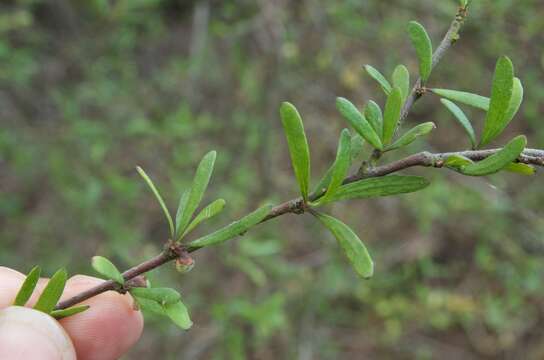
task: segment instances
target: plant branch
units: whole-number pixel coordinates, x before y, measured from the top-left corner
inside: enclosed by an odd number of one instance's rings
[[[385,176],[399,171],[418,166],[442,168],[446,159],[453,155],[460,155],[475,161],[480,161],[492,155],[502,149],[495,149],[438,153],[422,152],[414,154],[402,159],[384,165],[369,169],[364,173],[357,173],[346,178],[342,184],[347,184],[368,178]],[[125,280],[127,281],[176,259],[195,251],[200,248],[190,248],[183,244],[168,243],[167,248],[155,257],[129,269],[122,274]],[[75,305],[83,301],[107,291],[114,291],[127,290],[112,280],[108,280],[98,285],[59,303],[55,309],[64,309]],[[276,206],[271,211],[261,222],[265,222],[288,213],[300,214],[307,210],[302,198],[296,198]],[[532,149],[525,149],[516,161],[544,167],[544,150]],[[322,192],[310,196],[310,200],[315,200],[322,196]]]

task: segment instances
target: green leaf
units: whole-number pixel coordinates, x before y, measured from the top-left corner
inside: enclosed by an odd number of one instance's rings
[[[221,243],[245,232],[250,228],[257,224],[267,216],[272,209],[272,205],[267,204],[263,206],[241,219],[230,224],[225,227],[210,234],[195,240],[190,243],[188,249],[191,250]]]
[[[495,173],[501,170],[517,159],[524,149],[527,141],[525,136],[521,135],[513,139],[499,151],[483,160],[466,166],[461,169],[461,172],[466,175],[475,176],[482,176]]]
[[[218,199],[213,202],[200,211],[198,215],[192,221],[184,232],[182,237],[193,230],[197,226],[202,222],[213,217],[222,211],[226,203],[224,199]]]
[[[365,246],[358,236],[347,225],[331,216],[319,213],[315,213],[315,215],[325,227],[327,227],[336,239],[352,265],[357,274],[366,279],[372,277],[374,269],[374,264]]]
[[[444,98],[464,104],[486,111],[488,112],[489,108],[490,98],[467,92],[454,90],[444,89],[438,89],[430,89],[431,92]]]
[[[317,206],[327,201],[337,190],[342,183],[348,171],[351,164],[351,137],[348,129],[344,129],[341,134],[338,147],[335,161],[332,167],[331,179],[327,187],[327,190],[324,196],[319,199],[316,203]]]
[[[308,196],[310,177],[310,155],[309,148],[302,120],[296,108],[291,104],[287,102],[283,102],[280,108],[280,113],[289,148],[292,165],[299,185],[302,197],[306,201],[308,200]]]
[[[156,302],[163,305],[170,304],[180,301],[181,296],[176,290],[169,288],[145,288],[135,287],[130,290],[130,294],[138,298],[142,298],[155,301]]]
[[[51,277],[34,307],[35,310],[41,311],[48,314],[52,311],[60,298],[63,292],[67,279],[67,273],[65,269],[60,269]]]
[[[405,146],[411,143],[419,137],[427,134],[437,127],[435,125],[433,122],[427,122],[418,125],[414,127],[408,131],[392,144],[386,147],[383,151],[389,151],[397,149]]]
[[[382,112],[380,107],[377,103],[370,99],[363,111],[364,116],[378,135],[379,139],[383,139],[383,117]]]
[[[138,166],[136,169],[140,175],[144,180],[147,184],[155,196],[161,207],[167,220],[169,227],[171,236],[174,237],[175,231],[173,222],[169,211],[162,197],[158,191],[154,184],[150,178],[141,167]]]
[[[507,117],[513,92],[514,80],[514,69],[511,60],[507,57],[503,55],[497,62],[493,79],[492,91],[489,110],[486,115],[482,137],[480,141],[480,146],[484,146],[490,142],[500,134],[510,120]]]
[[[155,301],[149,299],[143,298],[141,298],[134,296],[134,298],[141,310],[146,311],[148,311],[159,315],[163,315],[166,316],[165,310],[164,309],[162,305]]]
[[[511,100],[509,104],[508,110],[506,111],[505,120],[502,126],[503,127],[498,130],[500,134],[511,121],[517,113],[523,101],[524,91],[522,84],[519,78],[515,77],[513,81],[513,87]]]
[[[175,237],[178,241],[182,238],[183,230],[184,230],[181,226],[182,219],[186,210],[191,192],[191,187],[183,191],[181,195],[178,203],[178,207],[176,212],[175,225]]]
[[[176,239],[180,240],[181,236],[180,236],[189,224],[194,213],[200,204],[201,201],[207,188],[212,174],[217,153],[215,151],[211,151],[203,157],[198,166],[186,201],[184,198],[182,203],[180,200],[181,208],[178,208],[178,212],[176,216]]]
[[[370,124],[366,119],[352,103],[348,100],[339,96],[336,100],[336,106],[341,115],[342,115],[359,134],[375,148],[381,150],[383,149],[383,146],[379,136]]]
[[[83,305],[79,306],[76,306],[65,309],[59,310],[54,310],[49,314],[53,317],[58,320],[83,312],[89,309],[91,307],[88,305]]]
[[[399,121],[402,107],[402,99],[401,90],[396,86],[391,93],[388,98],[385,106],[383,126],[383,143],[388,144],[391,142]]]
[[[338,201],[352,199],[358,199],[394,195],[413,192],[420,190],[426,187],[430,184],[428,180],[424,178],[416,176],[407,176],[391,175],[389,176],[379,177],[360,180],[340,187],[335,194],[331,197],[330,201]]]
[[[532,166],[522,163],[512,163],[507,165],[504,169],[506,171],[530,176],[535,174],[535,168]]]
[[[411,21],[408,26],[408,31],[410,39],[416,51],[419,62],[419,71],[423,82],[427,81],[431,73],[432,69],[432,56],[433,51],[432,44],[431,40],[424,27],[419,23],[415,21]]]
[[[360,154],[362,153],[365,142],[363,138],[358,133],[351,136],[351,146],[350,144],[351,150],[351,155],[350,157],[352,162],[359,157]]]
[[[170,304],[164,305],[164,312],[176,325],[185,330],[188,330],[193,324],[189,316],[188,311],[185,305],[180,301]]]
[[[469,137],[473,148],[477,145],[475,132],[469,120],[463,111],[453,102],[446,99],[441,99],[441,103],[450,111],[461,125]]]
[[[392,90],[392,87],[388,80],[376,69],[370,65],[365,65],[364,68],[369,75],[376,81],[377,81],[386,95],[389,95]]]
[[[100,256],[92,256],[92,266],[97,272],[105,277],[114,281],[122,285],[124,284],[124,279],[121,273],[117,268],[111,261],[104,257]]]
[[[25,279],[15,298],[13,305],[18,306],[24,306],[27,302],[31,296],[36,286],[40,276],[41,270],[39,266],[35,266],[28,274]]]
[[[461,155],[460,155],[455,154],[450,156],[445,160],[444,165],[449,168],[451,168],[455,170],[459,170],[468,165],[473,163],[474,162],[470,159]]]
[[[410,92],[410,74],[406,66],[402,65],[398,65],[394,70],[392,77],[392,82],[394,87],[398,87],[401,91],[402,98],[403,102],[405,101],[408,96]]]

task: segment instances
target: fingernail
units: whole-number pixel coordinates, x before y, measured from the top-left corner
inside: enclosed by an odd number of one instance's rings
[[[11,306],[0,311],[0,359],[20,360],[27,359],[62,360],[76,360],[76,355],[72,342],[62,327],[55,319],[44,313],[28,308],[16,306]]]

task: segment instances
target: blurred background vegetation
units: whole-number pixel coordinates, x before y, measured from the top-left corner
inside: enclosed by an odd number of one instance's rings
[[[457,1],[405,0],[237,0],[91,0],[5,0],[0,5],[0,264],[27,271],[36,263],[51,272],[63,265],[72,273],[91,273],[90,258],[97,253],[109,257],[124,269],[158,252],[168,235],[161,211],[133,168],[140,164],[152,176],[173,209],[182,190],[189,185],[198,159],[212,148],[220,153],[207,200],[221,196],[227,200],[227,211],[194,235],[202,234],[245,214],[267,199],[278,202],[297,195],[278,115],[278,106],[283,99],[296,103],[306,123],[317,178],[334,159],[338,134],[346,125],[335,111],[334,97],[346,96],[360,105],[372,98],[383,104],[384,95],[361,69],[367,62],[389,75],[397,63],[405,63],[415,77],[418,65],[404,31],[409,20],[416,19],[425,25],[436,45],[456,12]],[[353,227],[369,247],[377,266],[373,280],[358,280],[329,234],[311,218],[291,215],[277,219],[228,244],[195,253],[196,268],[186,276],[167,266],[148,275],[157,286],[173,284],[183,295],[196,325],[188,332],[181,332],[166,321],[149,317],[143,338],[126,359],[287,359],[429,359],[544,358],[544,288],[541,284],[544,273],[544,195],[541,176],[499,175],[482,179],[462,177],[446,170],[409,170],[429,177],[434,183],[423,192],[399,197],[337,204],[331,211]],[[431,86],[471,90],[488,96],[493,68],[498,55],[510,55],[525,86],[526,98],[520,113],[497,144],[518,133],[528,133],[530,147],[544,147],[543,105],[544,89],[544,7],[541,0],[474,0],[460,41],[432,75]],[[434,97],[426,96],[416,105],[408,123],[435,121],[438,126],[427,143],[420,139],[408,149],[459,150],[470,146],[463,132]],[[470,113],[477,128],[481,128],[483,116],[476,111]]]

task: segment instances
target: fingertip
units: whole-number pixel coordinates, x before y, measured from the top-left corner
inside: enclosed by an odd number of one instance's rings
[[[109,291],[82,302],[91,306],[87,311],[64,319],[60,321],[73,340],[79,359],[90,360],[102,360],[118,358],[132,346],[139,338],[143,330],[143,318],[140,312],[133,309],[133,301],[129,294],[123,295],[113,291]],[[96,285],[100,284],[104,280],[82,275],[77,275],[68,280],[66,290],[62,298],[67,298]]]

